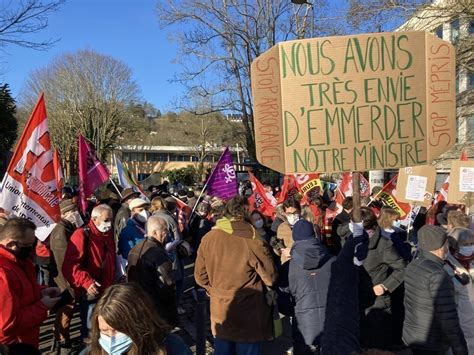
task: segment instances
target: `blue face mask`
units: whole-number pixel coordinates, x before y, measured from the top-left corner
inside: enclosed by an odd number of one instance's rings
[[[395,227],[400,228],[401,224],[401,221],[400,220],[397,220],[393,221],[392,225]]]
[[[111,355],[120,355],[127,351],[131,347],[132,343],[132,339],[123,333],[117,332],[117,334],[111,337],[104,334],[100,334],[99,343],[102,348],[106,352]]]

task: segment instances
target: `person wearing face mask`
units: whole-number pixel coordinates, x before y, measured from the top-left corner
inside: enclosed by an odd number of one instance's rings
[[[88,224],[76,230],[72,235],[68,244],[62,268],[62,271],[65,278],[74,289],[77,297],[79,297],[79,306],[81,322],[81,327],[80,331],[81,339],[85,339],[88,335],[88,322],[93,308],[98,298],[106,288],[113,284],[115,280],[115,246],[112,228],[113,212],[109,205],[102,204],[93,209],[91,215],[91,219]]]
[[[429,225],[425,225],[418,232],[418,255],[407,267],[404,279],[405,283],[405,317],[403,329],[403,340],[411,349],[413,354],[445,354],[449,347],[454,355],[468,355],[467,344],[460,323],[456,307],[454,288],[452,279],[444,269],[445,260],[449,252],[447,236],[445,231],[441,227]]]
[[[70,353],[73,347],[70,337],[70,326],[74,311],[75,302],[74,297],[75,297],[74,290],[66,280],[63,275],[62,268],[68,244],[73,233],[76,229],[82,227],[83,221],[76,204],[70,199],[66,199],[60,202],[61,221],[56,225],[51,233],[50,240],[51,254],[51,274],[56,284],[63,291],[70,292],[72,301],[56,311],[56,316],[53,329],[54,337],[54,349],[62,354]]]
[[[267,241],[265,242],[269,243],[271,238],[274,234],[271,230],[265,223],[265,216],[257,210],[254,210],[251,214],[251,221],[261,239]]]
[[[145,232],[145,226],[149,216],[148,210],[150,206],[150,203],[140,198],[135,198],[128,204],[131,212],[131,217],[128,219],[127,224],[120,234],[118,245],[118,254],[122,256],[123,259],[127,260],[130,250],[144,238]]]
[[[153,304],[148,295],[137,285],[132,283],[114,285],[107,289],[95,307],[91,321],[92,325],[89,350],[85,353],[93,355],[134,355],[138,354],[149,355],[167,354],[180,355],[191,355],[192,353],[189,348],[178,335],[170,334],[170,328],[154,309]]]
[[[148,219],[146,226],[146,238],[132,248],[128,256],[127,279],[128,282],[136,282],[151,298],[154,302],[157,312],[166,322],[174,327],[178,325],[178,319],[176,298],[175,283],[173,279],[173,275],[172,262],[165,249],[164,246],[168,237],[168,230],[166,221],[162,218],[153,216]]]
[[[286,262],[290,260],[290,251],[293,244],[292,231],[293,227],[297,221],[301,218],[301,206],[298,200],[294,197],[291,197],[284,201],[283,206],[283,211],[286,221],[282,223],[278,226],[277,233],[277,239],[282,242],[285,247],[280,250],[280,257],[282,266]]]
[[[37,282],[32,258],[34,253],[36,240],[35,234],[36,226],[31,221],[21,218],[15,218],[7,221],[0,230],[0,344],[7,344],[26,343],[38,348],[39,344],[40,325],[47,318],[48,312],[59,300],[60,290],[55,287],[41,289]]]
[[[447,255],[445,267],[446,272],[452,277],[455,291],[455,296],[460,323],[468,346],[469,352],[474,354],[474,288],[472,280],[472,274],[471,265],[474,258],[474,234],[470,229],[461,227],[457,227],[450,229],[448,236],[449,247],[450,253]]]

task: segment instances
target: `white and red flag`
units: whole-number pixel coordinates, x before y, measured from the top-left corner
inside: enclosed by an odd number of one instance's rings
[[[251,183],[253,192],[251,196],[249,196],[249,200],[250,206],[256,209],[264,215],[271,217],[273,216],[275,209],[276,204],[277,206],[277,200],[273,196],[269,196],[266,192],[265,188],[257,178],[249,171],[249,179]]]
[[[93,149],[89,145],[86,140],[82,135],[79,135],[79,145],[78,158],[80,186],[80,206],[83,213],[85,213],[87,208],[87,198],[92,195],[97,188],[109,179],[110,174],[106,166],[99,161]]]
[[[343,177],[339,187],[339,189],[343,194],[344,196],[348,197],[353,195],[352,173],[348,172],[343,173]],[[364,196],[365,197],[370,195],[370,184],[361,173],[360,176],[360,196]]]
[[[42,92],[20,138],[3,180],[0,192],[0,206],[14,215],[31,220],[37,227],[36,237],[42,241],[46,239],[60,218],[59,200],[60,194],[57,183],[53,162],[53,154],[43,93]]]

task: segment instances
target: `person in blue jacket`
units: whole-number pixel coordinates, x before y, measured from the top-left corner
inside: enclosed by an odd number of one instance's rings
[[[131,217],[128,219],[127,224],[120,234],[118,245],[118,254],[121,255],[124,260],[128,260],[128,255],[131,249],[142,240],[144,239],[145,231],[145,226],[149,216],[148,210],[151,205],[146,200],[139,198],[135,198],[128,204],[131,211]]]

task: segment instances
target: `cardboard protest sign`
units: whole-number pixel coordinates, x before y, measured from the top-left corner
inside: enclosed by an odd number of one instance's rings
[[[447,196],[448,203],[459,204],[464,204],[469,207],[471,206],[474,201],[474,161],[452,161],[449,183],[449,190]]]
[[[397,32],[308,39],[279,43],[260,56],[252,63],[251,74],[257,159],[261,164],[283,173],[301,173],[375,170],[428,164],[455,144],[455,49],[451,44],[425,32]]]
[[[399,173],[397,183],[396,196],[399,201],[425,207],[431,206],[436,180],[436,170],[434,166],[430,165],[425,165],[423,166],[408,167],[399,169]]]

